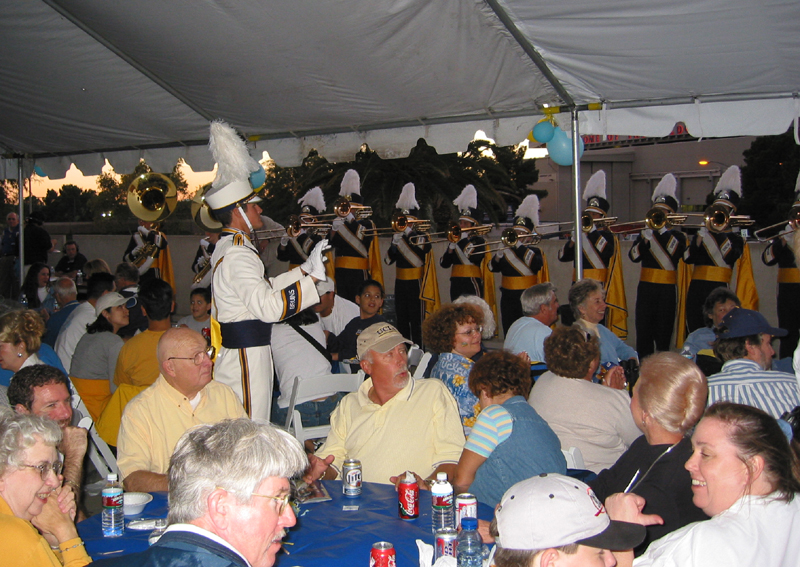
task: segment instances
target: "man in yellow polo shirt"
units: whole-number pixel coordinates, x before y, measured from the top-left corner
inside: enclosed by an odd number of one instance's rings
[[[377,323],[364,330],[358,338],[357,351],[362,369],[370,376],[356,392],[346,395],[331,416],[331,429],[326,441],[316,454],[310,456],[311,467],[305,478],[336,478],[345,458],[356,458],[362,462],[362,479],[367,482],[394,483],[393,477],[409,470],[424,478],[435,478],[437,472],[446,472],[452,480],[465,440],[456,401],[441,381],[435,379],[413,380],[407,368],[407,340],[389,323]]]
[[[172,328],[164,333],[158,343],[157,355],[161,373],[153,385],[131,400],[123,413],[118,440],[118,465],[123,476],[125,490],[147,492],[168,490],[167,473],[170,457],[177,442],[184,432],[196,425],[216,422],[228,418],[245,417],[243,406],[231,388],[212,379],[212,366],[205,338],[199,333],[187,328]]]

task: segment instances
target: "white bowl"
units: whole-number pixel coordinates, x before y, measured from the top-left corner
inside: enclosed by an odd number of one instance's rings
[[[139,492],[125,492],[123,496],[124,501],[123,502],[124,515],[129,516],[134,516],[142,513],[147,503],[151,502],[153,498],[152,494]]]

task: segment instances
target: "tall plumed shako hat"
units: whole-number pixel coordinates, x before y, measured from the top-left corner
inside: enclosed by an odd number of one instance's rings
[[[415,187],[413,183],[406,183],[403,187],[397,202],[395,206],[405,215],[415,217],[418,215],[419,205],[415,197]]]
[[[719,203],[730,207],[735,210],[738,206],[742,194],[741,181],[741,174],[738,166],[730,166],[721,176],[713,192],[714,196],[714,203]]]
[[[610,208],[610,204],[606,199],[606,175],[603,170],[599,170],[590,177],[585,186],[583,197],[587,204],[586,211],[593,212],[606,216]]]
[[[540,224],[539,219],[539,200],[537,195],[527,195],[515,212],[514,229],[524,229],[530,233],[534,228]]]
[[[672,173],[667,173],[660,181],[656,187],[652,195],[652,201],[655,207],[667,209],[671,213],[677,212],[679,205],[676,195],[677,184],[677,180]]]
[[[458,209],[460,213],[459,220],[463,220],[471,222],[476,225],[479,224],[476,218],[477,216],[477,191],[473,184],[467,184],[458,197],[452,202]]]
[[[301,206],[301,218],[306,217],[315,217],[325,210],[326,206],[323,193],[321,187],[314,187],[308,191],[297,201]]]
[[[363,198],[361,194],[360,178],[358,173],[355,169],[350,169],[345,172],[341,182],[339,195],[346,198],[354,203],[363,204]]]
[[[211,188],[205,195],[205,201],[212,210],[219,211],[228,210],[248,202],[260,202],[261,198],[255,192],[250,182],[250,174],[262,168],[257,161],[250,156],[243,140],[230,125],[221,120],[216,120],[211,123],[210,130],[209,147],[217,164],[217,173]]]

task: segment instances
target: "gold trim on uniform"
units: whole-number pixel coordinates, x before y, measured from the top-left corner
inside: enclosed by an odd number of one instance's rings
[[[401,280],[417,280],[422,278],[423,274],[423,267],[402,268],[397,267],[396,270],[396,279]]]
[[[730,283],[732,275],[732,268],[713,266],[699,265],[694,268],[692,275],[692,279],[695,280],[714,281],[724,283]]]
[[[640,281],[659,284],[677,284],[677,272],[673,270],[655,269],[642,267],[641,270]]]
[[[369,264],[366,258],[347,256],[343,256],[341,257],[336,257],[335,262],[335,267],[338,268],[361,270],[369,270]]]
[[[539,279],[537,275],[533,275],[531,276],[502,276],[501,286],[500,287],[507,290],[524,290],[539,283]]]
[[[797,268],[779,268],[778,275],[777,283],[800,283],[800,270]]]
[[[457,264],[452,267],[451,277],[479,278],[481,278],[481,271],[479,267],[473,264],[463,265],[465,264]]]

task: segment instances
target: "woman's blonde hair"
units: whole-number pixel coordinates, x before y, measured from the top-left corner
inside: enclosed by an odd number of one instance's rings
[[[25,345],[25,349],[28,355],[38,352],[41,345],[41,340],[45,330],[45,325],[40,315],[36,312],[32,310],[19,310],[7,313],[0,318],[0,342],[4,342],[15,345],[22,343]]]

